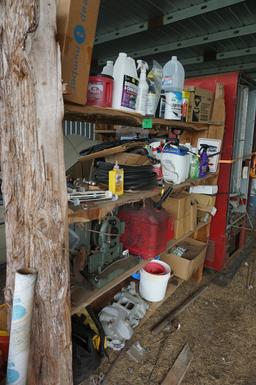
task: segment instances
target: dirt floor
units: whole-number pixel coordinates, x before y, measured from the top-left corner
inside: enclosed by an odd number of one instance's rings
[[[149,328],[153,325],[179,303],[185,299],[198,286],[190,282],[183,284],[160,308],[157,314],[147,321],[142,327],[137,329],[132,341],[139,341],[148,352],[140,363],[135,362],[125,353],[117,360],[107,379],[107,385],[143,385],[148,384],[155,385],[160,384],[186,342],[188,342],[193,352],[193,359],[191,365],[181,385],[256,385],[256,276],[253,277],[252,288],[248,289],[247,284],[248,273],[253,267],[253,261],[256,257],[255,248],[256,242],[250,243],[243,253],[247,262],[243,262],[238,272],[225,288],[211,282],[206,292],[178,318],[182,327],[171,335],[168,331],[152,338]],[[109,363],[104,362],[98,372],[106,373],[109,367]],[[214,276],[205,274],[204,283]],[[116,353],[110,353],[110,362],[116,357]],[[83,385],[91,383],[87,381]]]
[[[255,247],[256,241],[246,248],[243,253],[248,262],[243,262],[238,272],[225,288],[212,283],[204,294],[179,317],[181,328],[172,334],[168,331],[153,337],[149,331],[151,327],[177,304],[184,300],[198,286],[190,282],[183,284],[159,309],[156,315],[145,323],[142,328],[137,328],[133,341],[139,341],[148,351],[141,362],[137,363],[130,359],[126,353],[122,353],[109,373],[107,385],[159,385],[186,342],[188,342],[193,352],[193,359],[190,367],[181,385],[256,385],[256,276],[254,276],[251,289],[247,288],[248,271],[254,267],[252,263],[256,256]],[[107,358],[102,364],[98,372],[106,373],[110,366]],[[1,288],[4,286],[4,271],[0,271]],[[117,353],[111,351],[110,362],[115,359]],[[204,283],[214,277],[205,274]],[[83,384],[95,384],[87,381]]]

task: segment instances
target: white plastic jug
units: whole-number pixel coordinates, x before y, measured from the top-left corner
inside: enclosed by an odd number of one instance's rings
[[[185,72],[183,67],[181,63],[177,60],[177,56],[172,56],[171,60],[166,63],[163,68],[163,72],[162,89],[166,92],[164,93],[176,91],[182,92],[184,85]]]
[[[166,100],[165,109],[165,113],[164,118],[174,120],[181,120],[182,112],[181,110],[182,106],[182,92],[184,87],[184,83],[185,73],[182,64],[178,61],[176,56],[173,56],[169,62],[167,62],[163,68],[163,73],[162,88],[165,92]]]
[[[105,66],[104,66],[102,71],[101,73],[105,75],[107,75],[113,77],[113,61],[107,61]]]
[[[190,157],[188,154],[188,149],[184,146],[177,146],[166,143],[163,149],[162,154],[161,162],[162,166],[163,177],[167,182],[171,182],[175,184],[179,184],[183,182],[187,179],[190,162]]]
[[[136,107],[136,101],[138,89],[138,83],[139,83],[137,74],[135,61],[131,57],[127,57],[127,53],[120,53],[114,65],[113,71],[114,85],[113,90],[112,107],[117,109],[126,110],[124,111],[134,112]]]

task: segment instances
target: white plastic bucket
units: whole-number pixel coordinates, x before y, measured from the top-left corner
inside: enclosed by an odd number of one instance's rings
[[[168,282],[170,277],[171,270],[170,266],[166,263],[162,261],[154,260],[154,262],[162,265],[165,270],[165,274],[153,274],[149,273],[142,268],[140,272],[140,277],[139,292],[142,297],[146,300],[152,302],[158,302],[163,300],[165,296],[166,291]]]

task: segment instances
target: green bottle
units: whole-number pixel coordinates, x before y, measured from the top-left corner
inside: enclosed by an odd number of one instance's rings
[[[191,179],[195,179],[199,178],[200,165],[199,156],[197,154],[197,150],[198,149],[194,148],[192,150],[193,153],[190,166],[190,177]]]

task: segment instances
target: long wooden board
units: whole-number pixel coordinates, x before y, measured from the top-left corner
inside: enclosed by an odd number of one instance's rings
[[[177,358],[174,364],[167,374],[167,375],[161,385],[180,385],[191,363],[193,356],[193,354],[188,343],[186,343]]]
[[[69,120],[88,121],[100,123],[111,124],[117,124],[115,125],[123,124],[133,126],[142,127],[143,120],[145,117],[137,113],[132,113],[114,109],[110,108],[106,108],[93,106],[81,106],[69,103],[65,103],[65,118]],[[152,118],[152,123],[153,127],[166,127],[181,128],[185,130],[200,131],[208,129],[209,124],[205,123],[183,122],[179,121],[163,119],[156,118]]]

